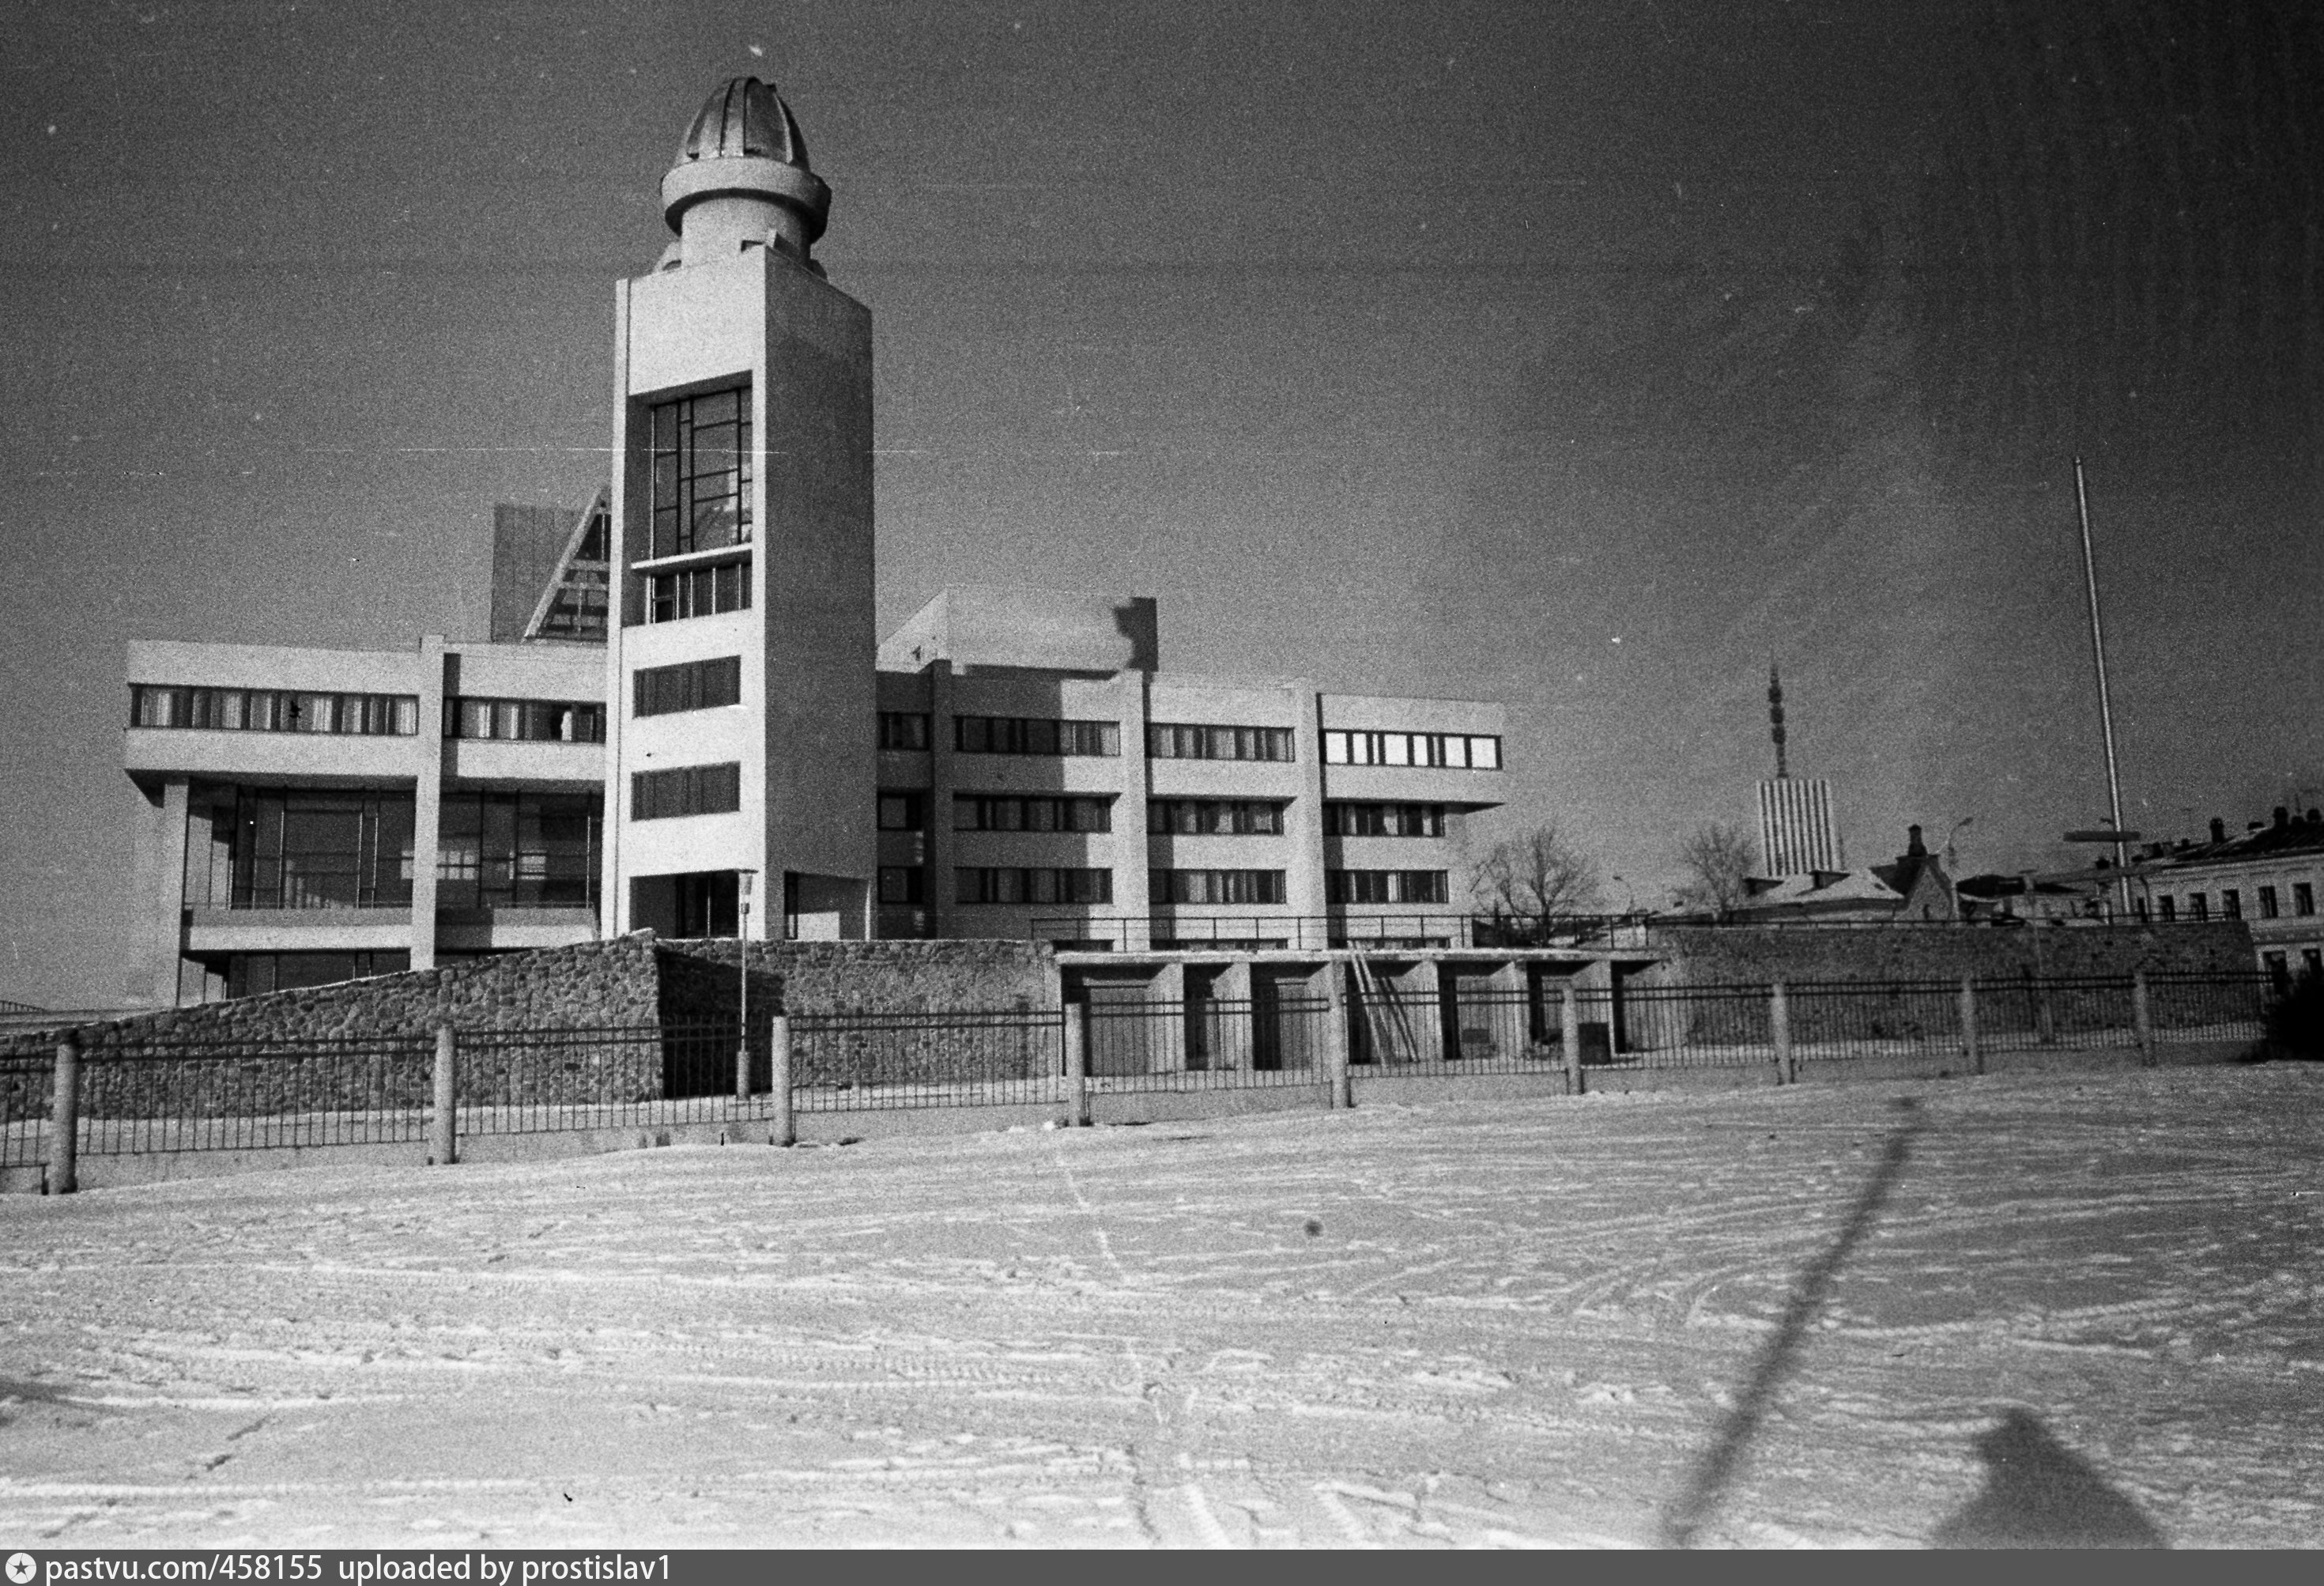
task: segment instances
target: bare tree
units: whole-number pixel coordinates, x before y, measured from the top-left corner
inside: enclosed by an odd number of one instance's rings
[[[1498,843],[1471,862],[1469,878],[1470,890],[1477,907],[1495,918],[1544,927],[1560,919],[1603,911],[1603,894],[1596,864],[1553,822]]]
[[[1744,830],[1739,826],[1714,821],[1700,825],[1683,845],[1679,857],[1688,877],[1675,894],[1681,908],[1706,909],[1722,916],[1741,903],[1748,892],[1746,882],[1752,871],[1752,848]]]

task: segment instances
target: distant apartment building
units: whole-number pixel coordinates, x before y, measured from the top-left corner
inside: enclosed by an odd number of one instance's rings
[[[1839,872],[1847,870],[1828,779],[1779,777],[1757,783],[1757,798],[1763,873],[1769,878],[1807,876],[1821,872]]]
[[[2229,835],[2222,820],[2212,821],[2209,841],[2150,846],[2139,853],[2129,871],[2132,915],[2146,922],[2240,918],[2248,927],[2262,967],[2283,981],[2303,972],[2324,975],[2324,915],[2318,910],[2324,895],[2324,812],[2312,807],[2298,816],[2289,807],[2277,807],[2267,823],[2254,823],[2240,834]],[[2094,889],[2102,899],[2116,890],[2106,872],[2085,872],[2104,886]]]
[[[617,286],[613,478],[580,512],[505,507],[496,514],[490,639],[423,638],[401,651],[140,641],[129,647],[124,767],[144,798],[134,836],[127,996],[160,1005],[210,1000],[628,932],[808,937],[1035,936],[1091,947],[1441,937],[1462,911],[1455,856],[1462,821],[1502,801],[1502,711],[1493,704],[1333,696],[1304,682],[1211,678],[1164,670],[1153,601],[988,588],[949,589],[880,645],[873,614],[870,316],[811,259],[830,203],[787,106],[757,79],[735,79],[705,103],[660,189],[674,241],[651,272]]]

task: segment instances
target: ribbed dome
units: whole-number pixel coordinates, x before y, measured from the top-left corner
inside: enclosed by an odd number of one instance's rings
[[[804,170],[810,169],[807,148],[793,116],[773,87],[753,77],[732,79],[708,97],[685,136],[678,163],[719,158],[751,157],[772,159]]]

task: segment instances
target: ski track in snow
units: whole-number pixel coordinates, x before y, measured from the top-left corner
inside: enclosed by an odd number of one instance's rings
[[[1805,1268],[1835,1234],[1912,1096],[1926,1125],[1880,1218],[1840,1276],[1702,1541],[1739,1546],[1917,1545],[1982,1485],[1972,1442],[2009,1406],[2029,1408],[2181,1546],[2324,1544],[2324,1065],[1523,1102],[1463,1102],[1086,1130],[869,1140],[845,1148],[690,1148],[447,1169],[322,1166],[0,1203],[0,1534],[31,1546],[975,1545],[1040,1546],[1617,1546],[1647,1545]]]

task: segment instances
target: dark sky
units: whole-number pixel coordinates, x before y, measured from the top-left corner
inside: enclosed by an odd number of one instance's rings
[[[947,581],[1014,581],[1157,595],[1169,669],[1310,678],[1327,689],[1503,698],[1510,709],[1511,828],[1554,817],[1646,904],[1666,895],[1680,840],[1703,820],[1746,821],[1766,749],[1765,669],[1783,660],[1795,772],[1832,779],[1852,862],[1885,860],[1918,820],[1970,871],[2056,863],[2106,807],[2069,467],[2089,459],[2128,819],[2156,835],[2324,798],[2318,543],[2324,59],[2312,8],[2282,0],[2026,6],[1771,4],[598,5],[55,5],[0,12],[0,252],[11,285],[0,342],[15,397],[0,418],[0,522],[16,573],[0,590],[9,689],[0,711],[0,995],[56,1004],[111,1000],[121,931],[123,643],[142,637],[407,647],[424,631],[482,633],[493,503],[578,503],[604,475],[613,281],[647,269],[665,242],[654,188],[704,95],[743,71],[779,84],[836,198],[821,258],[877,325],[881,611],[892,622]]]

